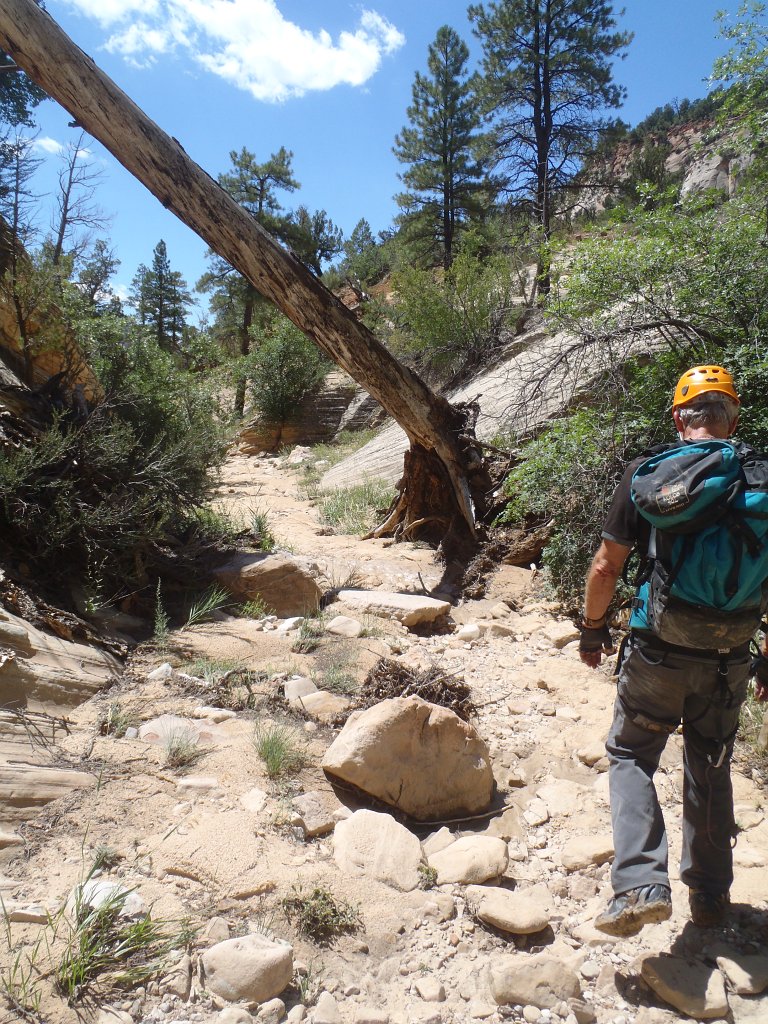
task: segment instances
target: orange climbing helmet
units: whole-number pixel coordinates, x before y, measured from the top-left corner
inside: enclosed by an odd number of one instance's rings
[[[727,396],[740,405],[740,400],[734,386],[733,379],[730,373],[722,367],[710,364],[703,366],[697,366],[687,371],[680,377],[675,392],[673,403],[673,409],[689,404],[702,395],[713,392],[718,392]]]

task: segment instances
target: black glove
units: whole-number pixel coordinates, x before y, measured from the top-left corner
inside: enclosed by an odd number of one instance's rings
[[[768,688],[768,657],[761,650],[752,661],[750,669],[750,676],[756,679],[764,688]]]
[[[606,623],[597,628],[592,628],[588,627],[582,623],[579,627],[581,634],[579,645],[579,652],[591,652],[600,651],[607,654],[613,653],[614,647],[610,631]]]

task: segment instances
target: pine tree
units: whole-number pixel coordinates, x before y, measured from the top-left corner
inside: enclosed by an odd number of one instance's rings
[[[290,244],[295,254],[318,275],[322,273],[322,264],[328,261],[341,252],[343,244],[343,235],[341,230],[335,226],[324,209],[311,214],[306,206],[302,205],[297,208],[291,221],[290,234]]]
[[[140,323],[151,328],[159,347],[171,353],[181,352],[186,313],[193,301],[181,273],[171,269],[165,242],[161,239],[153,251],[152,267],[141,264],[133,280],[130,301],[135,310]]]
[[[551,236],[551,225],[559,194],[569,185],[605,122],[600,117],[601,110],[620,107],[626,92],[612,81],[612,62],[631,43],[631,33],[617,31],[612,3],[601,0],[502,0],[470,6],[468,14],[483,48],[483,91],[487,110],[495,115],[494,136],[498,154],[510,173],[512,195],[531,204],[534,222],[539,229],[545,253]],[[549,289],[548,261],[545,254],[540,265],[540,289],[545,292]]]
[[[292,152],[282,147],[263,163],[258,163],[254,154],[243,147],[239,153],[234,150],[230,152],[231,170],[218,175],[219,184],[269,232],[285,243],[291,244],[293,227],[290,215],[286,214],[278,198],[280,191],[292,192],[301,187],[292,174]],[[260,294],[252,284],[238,275],[235,281],[233,269],[222,259],[211,254],[212,269],[202,277],[196,286],[198,290],[213,293],[212,305],[220,326],[227,330],[236,319],[240,356],[248,356],[251,345],[251,330],[259,316]],[[235,410],[237,415],[243,415],[247,382],[242,376],[236,385]]]
[[[469,53],[466,45],[452,28],[443,25],[428,49],[428,76],[417,72],[412,88],[412,103],[406,111],[410,122],[396,138],[394,152],[398,160],[411,166],[399,176],[408,191],[395,197],[403,212],[398,219],[408,237],[420,243],[432,259],[438,257],[447,270],[451,265],[457,234],[463,221],[480,213],[483,207],[484,169],[478,156],[482,142],[481,119],[475,95],[475,79],[468,76],[467,65]]]

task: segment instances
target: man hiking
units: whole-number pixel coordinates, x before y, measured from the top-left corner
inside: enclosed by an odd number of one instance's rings
[[[699,366],[684,373],[677,386],[671,411],[681,444],[663,447],[630,463],[617,487],[602,532],[602,541],[587,575],[580,646],[580,660],[594,669],[613,646],[605,618],[630,551],[637,549],[641,558],[639,585],[631,608],[630,631],[620,663],[614,717],[606,745],[610,763],[610,791],[615,857],[612,869],[613,898],[595,922],[597,928],[616,937],[637,934],[645,924],[669,919],[672,912],[665,827],[653,779],[669,735],[682,723],[684,747],[683,836],[680,877],[688,889],[692,921],[701,928],[720,925],[727,914],[732,876],[732,843],[735,832],[730,763],[741,707],[753,674],[758,700],[768,700],[768,641],[753,661],[749,641],[758,630],[768,597],[768,459],[741,443],[728,441],[737,427],[740,402],[730,374],[720,366]]]

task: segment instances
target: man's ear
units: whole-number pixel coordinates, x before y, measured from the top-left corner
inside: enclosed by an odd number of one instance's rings
[[[737,414],[733,420],[730,425],[728,437],[732,436],[735,432],[737,428],[739,420],[739,415]]]
[[[680,410],[674,409],[672,413],[674,423],[677,430],[680,433],[684,432],[684,426],[681,419],[679,411]]]

